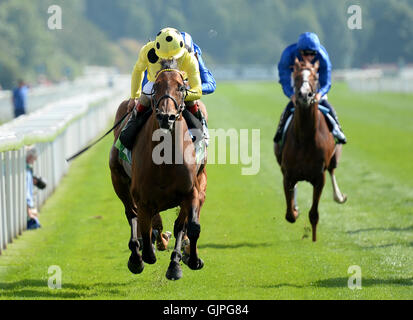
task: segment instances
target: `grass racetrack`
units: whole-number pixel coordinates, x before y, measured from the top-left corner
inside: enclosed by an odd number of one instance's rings
[[[273,154],[272,140],[281,112],[287,102],[277,82],[220,83],[215,94],[204,98],[209,111],[209,128],[260,129],[260,172],[252,176],[241,176],[242,164],[209,165],[207,198],[201,214],[201,235],[198,243],[200,255],[206,266],[198,272],[183,266],[183,279],[173,282],[164,278],[171,252],[156,252],[158,260],[155,265],[146,265],[142,275],[132,275],[126,266],[129,255],[128,243],[130,231],[121,203],[113,191],[108,164],[108,154],[112,140],[110,136],[75,161],[59,187],[41,210],[42,229],[26,232],[0,256],[0,298],[9,299],[413,299],[413,156],[412,95],[385,93],[354,93],[342,84],[335,84],[329,95],[329,100],[336,109],[349,142],[345,147],[336,175],[341,189],[348,197],[348,202],[340,206],[333,201],[331,182],[327,177],[320,205],[320,217],[317,242],[312,244],[308,231],[308,213],[311,203],[312,188],[305,182],[299,184],[298,202],[301,215],[294,225],[285,220],[285,205],[281,172]],[[362,273],[362,290],[348,289],[348,268],[354,265],[360,266]],[[58,265],[62,271],[62,290],[48,289],[48,267]],[[176,214],[174,209],[162,214],[165,230],[172,230]]]

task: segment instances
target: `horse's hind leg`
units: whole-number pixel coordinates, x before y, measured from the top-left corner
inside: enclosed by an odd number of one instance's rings
[[[328,170],[329,171],[332,183],[333,191],[333,198],[337,203],[341,204],[346,202],[347,198],[347,196],[340,191],[334,172],[337,167],[338,161],[341,155],[342,147],[341,143],[340,144],[336,146],[336,150],[334,155],[332,159],[331,160]]]
[[[312,239],[314,243],[316,240],[316,233],[319,216],[318,208],[319,202],[325,182],[325,173],[322,173],[318,179],[316,181],[312,182],[313,186],[313,203],[309,213],[309,217],[311,225],[312,225]]]
[[[171,255],[171,261],[169,265],[168,269],[166,273],[166,278],[170,280],[179,280],[182,276],[182,270],[180,264],[182,257],[181,250],[182,244],[182,240],[185,233],[185,226],[186,214],[184,214],[184,210],[181,208],[178,218],[175,220],[174,227],[175,246],[173,251]]]
[[[162,219],[159,213],[157,213],[152,219],[152,229],[157,231],[156,236],[156,241],[157,249],[160,251],[165,251],[167,248],[169,241],[168,235],[162,232],[163,230],[163,226]],[[154,232],[152,232],[152,237],[154,236]]]
[[[142,236],[143,247],[142,252],[142,257],[143,261],[149,264],[153,264],[156,262],[156,258],[151,238],[152,236],[152,215],[146,209],[139,208],[138,210],[139,224]]]

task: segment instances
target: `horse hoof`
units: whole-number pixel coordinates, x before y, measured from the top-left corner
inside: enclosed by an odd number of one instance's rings
[[[340,204],[344,204],[347,200],[347,195],[343,194],[341,198],[339,197],[334,197],[335,202],[339,203]]]
[[[181,267],[179,263],[175,261],[171,261],[167,271],[166,274],[166,278],[169,280],[179,280],[181,277],[182,279],[182,271]]]
[[[145,263],[152,264],[156,263],[157,260],[155,255],[153,253],[147,254],[146,255],[144,251],[143,250],[142,257],[142,258]]]
[[[130,258],[127,265],[129,270],[134,274],[141,274],[144,269],[144,264],[141,260],[140,264],[139,262],[132,262]]]
[[[189,255],[184,252],[182,256],[182,262],[186,265],[188,265],[189,259]]]
[[[199,270],[203,268],[204,264],[203,260],[199,258],[194,262],[193,262],[189,259],[188,263],[188,267],[193,270]]]
[[[286,220],[291,223],[295,223],[296,221],[296,217],[292,215],[288,215],[287,213],[286,218]]]

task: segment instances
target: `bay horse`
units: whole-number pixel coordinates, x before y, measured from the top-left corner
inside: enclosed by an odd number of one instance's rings
[[[192,270],[199,270],[204,266],[204,262],[198,256],[197,243],[200,233],[200,211],[205,201],[207,180],[206,169],[206,159],[202,164],[196,163],[194,144],[189,134],[188,128],[182,114],[185,107],[184,102],[187,90],[182,73],[176,69],[176,61],[162,61],[162,68],[157,74],[151,101],[152,112],[150,117],[144,125],[135,141],[132,154],[131,179],[127,174],[123,163],[119,158],[119,152],[114,143],[111,149],[110,158],[110,164],[112,183],[116,193],[125,206],[125,212],[131,228],[131,235],[129,243],[131,253],[128,263],[128,267],[131,272],[137,274],[142,272],[144,268],[144,263],[153,264],[157,262],[152,241],[152,228],[157,228],[160,236],[163,227],[159,212],[179,206],[180,210],[174,225],[175,244],[166,276],[170,280],[179,280],[182,276],[182,270],[180,264],[182,257],[181,249],[183,237],[187,235],[190,241],[189,257],[186,263]],[[117,111],[115,123],[126,113],[128,100],[122,102]],[[158,153],[161,144],[159,136],[163,134],[165,148]],[[142,237],[143,247],[140,255],[138,238],[139,233]],[[165,161],[160,164],[156,157],[171,158],[171,162]],[[122,126],[115,131],[115,143],[121,131]],[[205,107],[200,105],[205,115]],[[169,141],[168,136],[172,137]]]
[[[283,183],[287,207],[286,220],[291,223],[295,222],[299,215],[296,200],[297,182],[302,181],[309,181],[313,187],[313,200],[309,215],[309,219],[312,226],[312,241],[316,241],[316,229],[319,218],[318,205],[325,182],[325,170],[329,171],[332,180],[334,200],[339,203],[344,203],[348,197],[340,192],[334,173],[343,149],[341,144],[336,145],[333,136],[330,131],[324,116],[318,108],[318,102],[315,98],[317,92],[319,60],[315,64],[300,62],[296,57],[293,74],[296,102],[295,109],[291,123],[286,132],[283,147],[276,142],[273,149],[283,174]]]

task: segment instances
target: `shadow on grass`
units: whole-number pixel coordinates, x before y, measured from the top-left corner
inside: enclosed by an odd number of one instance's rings
[[[388,228],[381,227],[379,228],[368,228],[355,230],[347,231],[348,234],[355,234],[363,232],[378,231],[387,231],[398,232],[409,231],[413,231],[413,225],[410,226],[401,228],[392,227]]]
[[[285,283],[282,283],[274,285],[269,285],[263,287],[265,288],[280,288],[284,287],[299,288],[319,287],[324,288],[348,288],[348,282],[349,278],[345,277],[339,278],[333,278],[321,280],[311,283],[307,285],[301,285]],[[394,286],[409,287],[413,286],[413,278],[399,279],[395,278],[387,279],[376,279],[362,278],[362,287],[387,286]]]
[[[229,249],[246,248],[250,248],[267,247],[272,246],[272,243],[250,243],[244,242],[242,243],[222,244],[213,243],[201,244],[198,245],[198,249],[210,248],[217,249]]]
[[[88,298],[100,295],[102,291],[106,294],[120,295],[120,291],[112,288],[115,287],[125,285],[120,283],[96,283],[87,285],[68,283],[62,282],[62,289],[50,289],[48,286],[47,280],[40,280],[28,279],[12,282],[0,283],[0,298],[8,297],[11,298],[63,298],[67,299],[84,298]],[[80,292],[66,291],[69,290],[79,291]]]
[[[413,278],[406,278],[404,279],[400,278],[380,279],[376,279],[362,278],[361,283],[362,287],[385,286],[413,286]],[[336,288],[343,287],[347,287],[349,278],[345,277],[340,278],[334,278],[322,280],[315,282],[314,286],[320,287],[331,288],[338,287]]]
[[[386,248],[395,246],[408,247],[413,247],[413,242],[408,242],[402,243],[398,242],[400,243],[393,243],[380,245],[364,246],[360,246],[361,248],[369,250],[371,249],[375,249]]]

